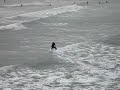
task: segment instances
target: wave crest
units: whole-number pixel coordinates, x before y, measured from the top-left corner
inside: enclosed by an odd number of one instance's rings
[[[21,24],[23,23],[15,23],[13,24],[12,24],[4,26],[0,26],[0,30],[18,30],[25,29],[27,28],[23,25]]]
[[[107,45],[94,43],[88,42],[86,43],[79,43],[71,45],[69,45],[63,48],[59,48],[56,52],[55,54],[60,58],[64,59],[67,63],[68,62],[79,64],[81,65],[81,62],[85,62],[89,64],[95,66],[93,65],[97,65],[99,67],[108,69],[113,68],[115,68],[116,64],[119,63],[120,51],[120,47],[115,47]]]

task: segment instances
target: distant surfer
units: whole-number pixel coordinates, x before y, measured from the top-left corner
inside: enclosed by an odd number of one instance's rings
[[[109,3],[107,0],[106,3]]]
[[[51,4],[48,6],[53,6]]]
[[[5,2],[7,0],[4,0],[4,4]]]
[[[51,47],[51,51],[53,49],[57,50],[56,45],[53,41]]]
[[[88,4],[88,0],[86,3]]]

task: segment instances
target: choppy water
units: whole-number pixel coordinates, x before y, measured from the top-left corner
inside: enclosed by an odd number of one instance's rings
[[[75,5],[67,7],[65,7],[32,13],[24,14],[12,17],[5,18],[5,25],[1,26],[0,37],[0,63],[2,67],[0,69],[0,89],[7,90],[16,90],[20,89],[25,90],[81,90],[120,90],[120,50],[119,43],[120,23],[119,14],[120,14],[119,10],[119,6],[110,6],[113,4],[108,4],[107,6],[101,5],[103,6],[87,7],[80,7]],[[52,52],[49,50],[52,41],[56,42],[58,49]]]

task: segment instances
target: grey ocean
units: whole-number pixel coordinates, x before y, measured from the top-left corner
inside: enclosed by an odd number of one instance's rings
[[[42,11],[34,12],[29,13],[11,17],[2,18],[0,24],[0,67],[1,65],[0,72],[0,90],[120,90],[120,30],[120,8],[119,4],[109,3],[110,4],[105,4],[93,6],[84,6],[74,5],[61,7]],[[55,52],[50,50],[51,43],[54,41],[56,44],[58,49]]]

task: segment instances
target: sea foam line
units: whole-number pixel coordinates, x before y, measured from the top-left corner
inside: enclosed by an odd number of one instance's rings
[[[11,24],[4,26],[0,26],[0,30],[10,29],[17,30],[25,29],[24,25],[22,25],[22,23],[27,22],[29,22],[40,19],[41,18],[46,18],[50,16],[55,16],[53,15],[61,14],[67,12],[74,12],[79,10],[83,8],[82,6],[75,5],[71,5],[69,6],[65,6],[51,9],[47,10],[40,11],[27,13],[26,14],[22,14],[15,16],[4,18],[7,19],[10,21],[10,19],[12,23],[12,21],[17,19],[18,21],[20,22],[12,24]],[[21,19],[19,20],[18,20],[19,17]]]
[[[0,26],[0,30],[9,30],[7,29],[15,30],[19,30],[27,28],[23,26],[25,25],[22,25],[22,23],[13,23],[15,24],[11,24],[4,26]]]
[[[29,3],[23,3],[23,6],[27,6],[32,5],[32,6],[39,5],[43,5],[43,3],[37,2],[33,2]],[[11,7],[20,6],[22,4],[14,4],[10,5],[0,5],[2,6]]]
[[[119,59],[113,60],[111,62],[110,58],[103,59],[105,58],[101,57],[97,57],[101,59],[101,60],[96,59],[91,57],[91,53],[94,56],[102,54],[101,55],[111,56],[111,54],[118,54],[117,56],[120,55],[119,53],[120,53],[119,51],[116,51],[116,53],[114,51],[119,49],[119,47],[113,47],[111,46],[98,43],[86,42],[82,42],[84,43],[79,43],[65,46],[65,47],[58,48],[55,52],[56,52],[58,56],[61,56],[61,58],[66,60],[67,58],[71,59],[70,63],[73,59],[73,63],[76,63],[80,65],[74,65],[75,67],[71,66],[73,67],[67,67],[71,69],[70,71],[66,68],[63,67],[59,68],[58,67],[54,69],[52,67],[51,69],[39,70],[22,65],[17,65],[13,66],[11,65],[0,68],[0,88],[4,90],[17,90],[15,89],[24,90],[28,90],[32,89],[39,90],[70,90],[72,85],[73,86],[74,86],[73,90],[78,90],[79,88],[83,90],[87,90],[93,88],[93,90],[95,90],[99,88],[99,90],[105,90],[107,86],[108,88],[112,85],[112,90],[114,90],[114,86],[118,89],[115,90],[118,90],[120,85],[118,82],[119,82],[120,71],[120,67],[118,65],[115,69],[111,70],[111,65],[114,66],[115,64],[119,64]],[[83,55],[85,51],[89,55],[90,55],[91,58],[86,58],[84,57],[88,57]],[[86,61],[90,63],[84,63],[81,61]],[[100,69],[99,65],[103,66]],[[111,84],[116,84],[118,86],[116,86]],[[94,66],[94,63],[98,64]],[[81,85],[83,86],[85,87],[81,87]],[[97,83],[94,85],[92,84]]]
[[[70,12],[77,11],[83,8],[83,6],[73,5],[68,5],[70,6],[65,6],[51,9],[45,10],[34,12],[27,13],[18,15],[17,16],[7,17],[9,20],[10,18],[13,19],[17,17],[25,17],[36,18],[37,16],[37,19],[42,18],[44,18],[55,15],[67,12]]]
[[[115,68],[117,62],[118,63],[119,63],[119,59],[118,57],[120,52],[119,49],[120,47],[115,47],[117,48],[107,45],[94,43],[88,42],[84,43],[80,43],[69,45],[65,47],[61,48],[57,48],[59,49],[55,52],[55,56],[56,55],[60,58],[65,60],[66,62],[70,62],[76,64],[81,65],[81,63],[85,61],[89,63],[92,66],[99,64],[98,66],[99,68],[103,68],[103,67],[107,69]]]

